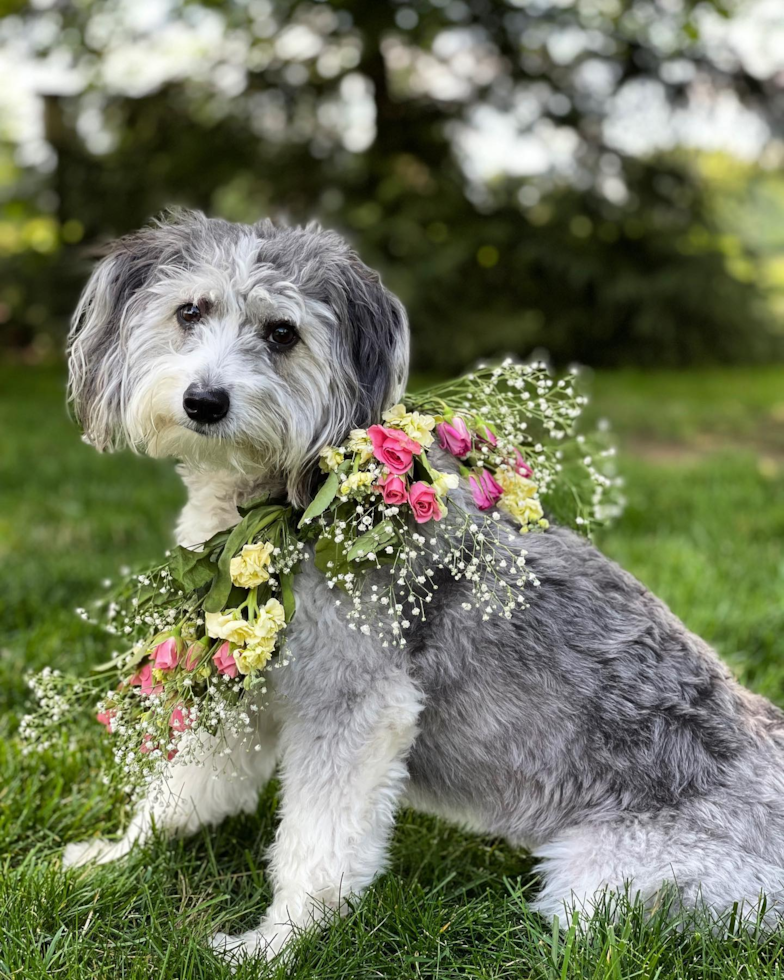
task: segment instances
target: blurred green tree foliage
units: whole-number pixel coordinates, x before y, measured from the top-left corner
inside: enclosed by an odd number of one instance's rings
[[[729,15],[723,4],[637,0],[329,0],[154,0],[63,0],[33,4],[0,0],[0,38],[40,74],[41,133],[22,145],[12,123],[0,123],[0,328],[7,343],[21,346],[48,332],[60,338],[85,275],[88,247],[137,226],[164,207],[178,203],[246,222],[273,213],[297,222],[315,217],[348,233],[368,262],[379,267],[410,309],[418,368],[452,370],[484,355],[546,347],[557,362],[669,364],[757,359],[782,352],[757,277],[757,241],[727,234],[704,171],[694,153],[638,158],[608,144],[606,124],[619,95],[633,82],[647,81],[674,106],[685,102],[693,78],[737,95],[776,125],[781,92],[712,54],[699,35],[699,10]],[[511,143],[482,135],[499,120],[532,142],[530,152],[551,157],[538,167],[508,166]],[[476,174],[477,143],[485,158],[484,172]]]

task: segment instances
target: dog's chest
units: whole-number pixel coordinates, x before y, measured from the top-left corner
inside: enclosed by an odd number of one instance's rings
[[[195,547],[209,539],[218,532],[232,527],[239,519],[237,503],[254,495],[253,488],[258,486],[258,481],[239,481],[235,473],[191,471],[182,466],[179,471],[188,492],[188,500],[180,515],[176,529],[176,543],[186,547]]]

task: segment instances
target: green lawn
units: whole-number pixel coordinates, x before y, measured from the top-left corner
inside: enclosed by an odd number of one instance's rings
[[[0,376],[0,978],[220,978],[231,974],[203,945],[213,930],[239,931],[258,918],[269,897],[261,855],[273,835],[276,786],[263,795],[256,816],[229,820],[219,831],[184,842],[157,842],[123,864],[88,872],[60,873],[58,855],[65,842],[116,831],[127,816],[123,800],[106,794],[95,776],[105,749],[100,727],[89,719],[63,735],[61,748],[44,757],[21,755],[13,734],[27,699],[24,670],[50,664],[75,672],[107,658],[107,638],[75,617],[71,610],[95,595],[120,566],[156,557],[167,539],[183,495],[170,466],[129,455],[101,457],[83,444],[65,415],[61,373],[54,368],[3,368]],[[630,505],[620,525],[602,535],[600,545],[664,598],[690,627],[714,643],[745,683],[784,704],[784,369],[683,374],[614,374],[595,377],[595,413],[610,416],[628,449],[621,455]],[[558,932],[527,910],[526,900],[536,891],[529,860],[497,840],[469,837],[438,821],[403,812],[396,832],[390,870],[350,916],[325,935],[306,938],[295,952],[290,971],[297,978],[706,977],[781,977],[783,934],[759,943],[729,929],[716,935],[678,930],[661,917],[646,924],[634,909],[613,925],[601,915],[589,937]],[[255,977],[264,969],[246,965],[238,975]]]

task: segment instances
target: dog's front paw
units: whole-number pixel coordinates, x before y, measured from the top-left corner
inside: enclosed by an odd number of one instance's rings
[[[272,924],[263,922],[259,928],[236,936],[231,936],[220,932],[215,934],[209,942],[213,950],[235,968],[247,958],[264,958],[269,961],[281,953],[294,935],[293,926],[289,923]]]
[[[110,842],[100,839],[96,839],[68,844],[63,851],[62,864],[63,869],[83,866],[98,862],[108,846]]]
[[[108,863],[115,860],[127,854],[129,849],[123,841],[114,842],[99,838],[91,840],[68,844],[64,850],[62,860],[63,869]]]

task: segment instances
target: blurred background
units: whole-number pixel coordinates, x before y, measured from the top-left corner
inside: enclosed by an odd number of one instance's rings
[[[476,357],[545,347],[559,364],[673,366],[770,361],[784,355],[784,12],[780,1],[598,0],[98,0],[0,0],[0,329],[4,349],[27,359],[58,355],[92,246],[136,227],[165,207],[176,203],[250,223],[270,213],[296,222],[315,217],[344,231],[409,306],[414,336],[415,369],[457,371]]]

